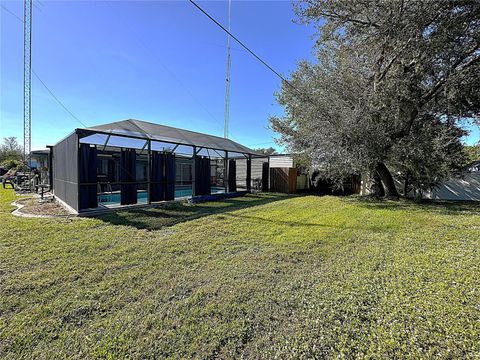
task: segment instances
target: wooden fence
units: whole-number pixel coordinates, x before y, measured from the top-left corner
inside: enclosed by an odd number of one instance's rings
[[[296,190],[297,172],[297,168],[270,168],[270,191],[274,192],[287,193],[294,193]]]

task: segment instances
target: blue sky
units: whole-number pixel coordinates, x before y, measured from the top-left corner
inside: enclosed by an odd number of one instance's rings
[[[88,126],[129,118],[135,118],[223,136],[226,53],[226,35],[188,2],[101,2],[85,1],[81,2],[34,0],[32,68],[72,113]],[[272,2],[232,2],[232,32],[280,72],[286,74],[295,69],[297,60],[311,57],[313,28],[293,23],[294,16],[290,1]],[[232,43],[230,137],[246,145],[257,147],[274,146],[272,139],[273,133],[267,129],[269,115],[281,112],[273,94],[280,86],[280,80],[250,55]],[[23,23],[1,8],[1,136],[16,136],[22,141],[23,124]],[[63,110],[36,78],[32,75],[32,149],[55,143],[77,127],[84,127]],[[201,6],[223,24],[227,23],[228,2],[199,2]],[[3,6],[23,19],[23,2],[2,1]]]
[[[113,2],[34,0],[33,29],[33,69],[55,94],[81,122],[88,126],[130,118],[135,118],[223,136],[223,126],[226,54],[226,35],[187,1]],[[294,70],[299,59],[311,59],[313,28],[293,23],[294,17],[291,1],[232,1],[232,32],[280,72],[287,75]],[[276,146],[272,141],[273,132],[268,129],[268,117],[282,111],[275,101],[274,94],[280,87],[280,80],[237,44],[232,43],[230,138],[249,146],[256,147]],[[4,9],[0,9],[1,54],[0,75],[0,137],[16,135],[22,143],[23,131],[23,24]],[[37,149],[55,143],[76,128],[84,126],[73,118],[55,101],[34,75],[32,81],[32,148]],[[201,1],[200,5],[223,24],[227,23],[227,1],[207,2]],[[3,6],[23,19],[23,1],[0,1]],[[477,129],[468,140],[469,144],[478,141],[480,134]]]

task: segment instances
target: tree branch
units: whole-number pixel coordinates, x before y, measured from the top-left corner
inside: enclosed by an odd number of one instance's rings
[[[431,90],[423,97],[419,104],[420,107],[428,103],[443,86],[451,76],[452,74],[458,72],[456,71],[461,71],[471,66],[480,60],[480,56],[474,57],[466,63],[462,65],[462,62],[477,51],[479,48],[478,44],[474,49],[469,52],[462,58],[457,60],[452,66],[449,72],[433,86]]]
[[[317,11],[316,13],[321,16],[329,18],[337,19],[341,20],[345,22],[349,22],[358,24],[366,26],[371,26],[377,28],[381,27],[380,26],[374,22],[370,20],[367,21],[359,19],[352,18],[346,15],[341,15],[336,13],[330,12]]]

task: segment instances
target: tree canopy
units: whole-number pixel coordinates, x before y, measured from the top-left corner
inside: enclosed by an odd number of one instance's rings
[[[467,134],[459,125],[466,117],[479,124],[480,105],[480,1],[417,1],[395,0],[384,1],[356,0],[303,0],[294,6],[300,22],[313,23],[317,30],[314,47],[316,62],[301,61],[291,76],[291,81],[283,84],[277,98],[286,111],[284,116],[271,118],[271,125],[281,136],[281,141],[290,151],[308,156],[313,166],[321,169],[325,177],[339,181],[344,177],[353,173],[370,173],[381,180],[380,184],[387,196],[398,196],[389,168],[395,169],[395,173],[418,189],[430,188],[460,168],[465,162],[465,152],[460,139]]]
[[[467,156],[467,165],[475,161],[480,161],[480,144],[475,145],[467,146],[466,145],[465,149]]]
[[[258,148],[252,149],[256,152],[266,155],[270,155],[277,154],[277,152],[274,147],[270,147],[268,148]]]
[[[6,160],[18,160],[22,159],[22,147],[19,145],[16,137],[5,137],[4,139],[3,137],[3,142],[0,146],[0,162],[2,162]]]

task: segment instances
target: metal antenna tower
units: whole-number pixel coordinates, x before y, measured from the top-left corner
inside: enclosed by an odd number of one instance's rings
[[[231,66],[230,43],[230,39],[231,37],[229,33],[227,36],[227,56],[226,79],[225,103],[224,124],[224,138],[228,138],[228,130],[230,110],[230,70]],[[231,0],[229,0],[228,15],[228,30],[230,33],[231,17]]]
[[[29,166],[31,165],[31,160],[30,156],[31,148],[31,50],[32,40],[31,33],[32,11],[32,0],[24,0],[24,151],[23,155],[25,163]]]

